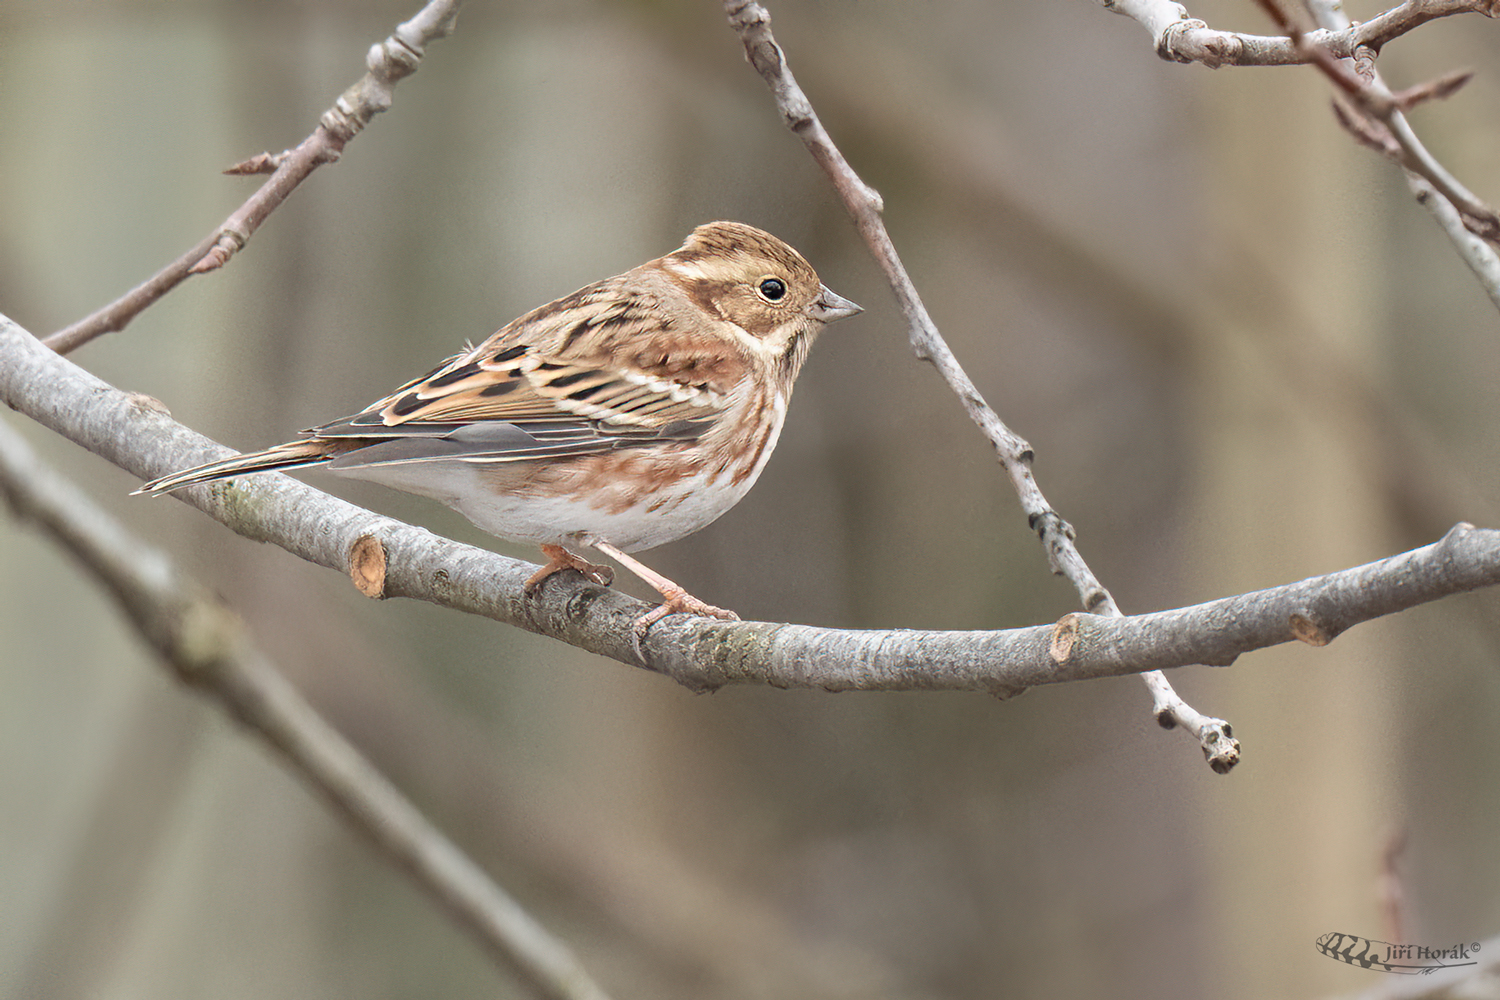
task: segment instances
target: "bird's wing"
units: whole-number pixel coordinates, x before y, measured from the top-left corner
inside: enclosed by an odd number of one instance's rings
[[[520,319],[478,347],[462,353],[353,416],[308,431],[315,439],[364,439],[365,446],[343,452],[334,464],[343,469],[369,464],[458,458],[483,463],[535,460],[598,453],[657,441],[698,439],[718,419],[728,404],[725,391],[681,373],[655,370],[583,350],[591,342],[578,339],[592,332],[594,344],[631,342],[629,326],[650,322],[639,314],[621,310],[605,311],[587,300],[570,309],[565,298],[544,319],[535,314]],[[598,335],[608,330],[608,342]]]

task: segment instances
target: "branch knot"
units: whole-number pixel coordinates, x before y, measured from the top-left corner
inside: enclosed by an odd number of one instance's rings
[[[1184,36],[1190,32],[1209,29],[1207,23],[1199,19],[1186,17],[1181,20],[1172,22],[1163,29],[1156,41],[1156,54],[1164,60],[1185,63],[1195,62],[1195,56],[1186,51]],[[1201,47],[1206,54],[1199,57],[1211,68],[1216,68],[1230,56],[1224,38],[1216,37]]]

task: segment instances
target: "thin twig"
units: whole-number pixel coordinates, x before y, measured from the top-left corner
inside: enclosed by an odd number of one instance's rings
[[[1470,68],[1450,72],[1435,79],[1408,87],[1394,94],[1397,105],[1404,113],[1427,101],[1448,99],[1473,80],[1474,72]]]
[[[138,632],[182,682],[208,696],[274,749],[363,836],[400,867],[485,946],[486,950],[538,996],[560,1000],[607,1000],[606,995],[589,977],[566,946],[544,929],[475,863],[433,826],[406,797],[311,707],[247,635],[240,620],[204,588],[184,577],[163,553],[140,542],[73,485],[42,464],[20,436],[0,422],[0,493],[16,516],[37,526],[79,561],[116,600]]]
[[[1500,310],[1500,256],[1493,245],[1495,241],[1493,211],[1488,224],[1477,220],[1464,208],[1464,203],[1450,197],[1423,172],[1406,170],[1407,182],[1418,202],[1433,216],[1494,305]],[[1403,140],[1422,146],[1397,108],[1401,129],[1379,130],[1365,119],[1341,112],[1340,121],[1362,141],[1405,166]],[[1340,29],[1348,25],[1347,18],[1336,4],[1319,4],[1312,7],[1315,18],[1326,28]],[[1385,87],[1371,59],[1362,74],[1372,83]],[[1495,17],[1497,4],[1492,2],[1485,13]],[[1396,103],[1401,106],[1401,95],[1396,95]],[[1487,224],[1491,232],[1482,232]]]
[[[1500,0],[1409,0],[1366,22],[1351,23],[1336,3],[1308,3],[1320,27],[1303,32],[1274,0],[1258,0],[1287,35],[1281,37],[1245,35],[1211,29],[1175,0],[1098,0],[1105,8],[1133,18],[1150,32],[1161,58],[1182,62],[1200,62],[1211,67],[1313,63],[1318,66],[1361,113],[1334,102],[1339,121],[1359,141],[1384,154],[1407,170],[1409,183],[1420,201],[1433,213],[1493,302],[1500,306],[1500,258],[1493,247],[1475,241],[1466,234],[1476,234],[1491,243],[1500,244],[1500,216],[1441,165],[1412,130],[1403,112],[1414,102],[1451,93],[1467,79],[1462,73],[1449,74],[1433,82],[1393,94],[1374,71],[1374,59],[1385,43],[1433,19],[1465,13],[1500,16]],[[1433,196],[1448,202],[1447,208],[1434,204]],[[1355,60],[1352,70],[1340,60]]]
[[[1209,67],[1294,65],[1308,63],[1315,57],[1285,36],[1264,36],[1213,29],[1200,19],[1193,18],[1182,4],[1173,0],[1096,0],[1108,10],[1130,17],[1151,32],[1157,54],[1165,60],[1186,63],[1200,63]],[[1431,20],[1463,13],[1480,13],[1493,18],[1500,10],[1498,0],[1408,0],[1370,20],[1357,24],[1323,29],[1308,33],[1310,43],[1340,58],[1352,57],[1361,47],[1378,51],[1384,44]]]
[[[1492,246],[1474,234],[1466,225],[1458,210],[1423,178],[1409,173],[1405,176],[1415,198],[1434,218],[1452,243],[1461,258],[1474,274],[1495,307],[1500,311],[1500,256]]]
[[[1500,217],[1440,165],[1412,130],[1403,111],[1422,100],[1450,95],[1469,78],[1466,72],[1453,73],[1393,94],[1382,81],[1373,63],[1383,44],[1433,19],[1463,13],[1479,13],[1492,18],[1500,14],[1500,0],[1409,0],[1364,23],[1351,23],[1337,2],[1310,0],[1307,5],[1319,28],[1303,32],[1274,0],[1259,0],[1268,13],[1287,33],[1284,37],[1247,36],[1211,29],[1175,0],[1099,0],[1106,8],[1133,18],[1151,33],[1161,57],[1182,62],[1201,62],[1210,66],[1315,63],[1350,100],[1333,102],[1337,120],[1355,139],[1402,165],[1415,198],[1432,214],[1493,303],[1500,309],[1500,256],[1492,244],[1500,244]],[[1354,60],[1352,70],[1339,60]]]
[[[1286,12],[1276,0],[1257,0],[1260,5],[1289,38],[1330,81],[1353,103],[1384,126],[1394,140],[1394,159],[1409,171],[1422,177],[1460,211],[1471,230],[1488,241],[1500,244],[1500,215],[1465,187],[1436,159],[1415,134],[1402,110],[1401,100],[1390,91],[1373,67],[1373,53],[1369,59],[1367,73],[1360,73],[1311,38]],[[1323,15],[1344,21],[1341,12],[1330,9]]]
[[[324,113],[312,134],[294,149],[272,157],[265,154],[225,171],[232,174],[264,172],[263,167],[275,164],[271,177],[209,236],[150,279],[112,303],[46,338],[45,343],[59,353],[66,353],[102,335],[121,331],[139,314],[188,277],[218,269],[242,248],[267,217],[318,167],[337,160],[346,144],[378,113],[392,106],[394,84],[416,71],[426,45],[451,33],[461,0],[430,0],[414,17],[398,26],[389,38],[371,48],[366,58],[368,72],[350,88]]]
[[[911,347],[918,358],[932,363],[994,448],[1000,464],[1013,484],[1030,527],[1038,533],[1053,570],[1073,584],[1086,611],[1118,616],[1122,614],[1109,593],[1092,573],[1075,545],[1073,529],[1048,503],[1032,475],[1033,452],[1029,444],[1005,425],[985,401],[938,331],[897,253],[882,218],[883,204],[879,195],[859,177],[830,138],[810,102],[797,83],[771,31],[770,16],[761,4],[744,0],[725,0],[725,14],[744,45],[747,59],[769,86],[784,120],[827,173],[888,280],[908,323]],[[1144,678],[1153,699],[1153,712],[1165,728],[1180,724],[1196,737],[1215,770],[1226,773],[1238,759],[1239,748],[1226,722],[1201,715],[1178,696],[1164,676],[1149,672]]]

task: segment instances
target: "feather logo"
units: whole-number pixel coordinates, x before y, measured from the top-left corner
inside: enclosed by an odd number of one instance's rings
[[[1404,975],[1427,975],[1439,969],[1478,965],[1476,955],[1481,948],[1478,942],[1439,947],[1377,941],[1339,932],[1330,932],[1317,938],[1316,948],[1326,956],[1353,966]]]

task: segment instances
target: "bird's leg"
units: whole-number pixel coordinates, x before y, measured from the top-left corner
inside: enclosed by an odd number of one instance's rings
[[[541,544],[540,548],[550,561],[529,578],[524,587],[524,592],[530,596],[549,576],[566,569],[575,569],[589,580],[597,584],[607,586],[613,581],[613,570],[608,566],[591,563],[561,545]]]
[[[732,611],[710,605],[694,597],[678,585],[607,542],[594,536],[585,536],[584,541],[613,559],[658,591],[664,599],[664,603],[637,620],[633,626],[638,637],[644,638],[651,625],[670,614],[681,613],[739,621],[739,616]]]

